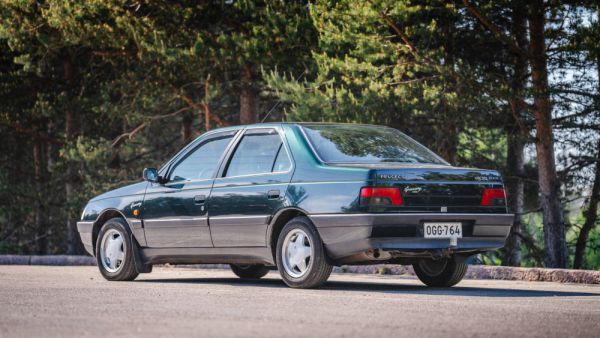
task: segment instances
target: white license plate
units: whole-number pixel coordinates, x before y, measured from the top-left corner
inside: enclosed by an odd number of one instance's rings
[[[424,238],[462,238],[462,224],[459,222],[423,222]]]

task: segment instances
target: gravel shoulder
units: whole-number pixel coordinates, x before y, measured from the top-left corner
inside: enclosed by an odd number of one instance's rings
[[[296,290],[285,287],[276,272],[271,272],[264,280],[250,282],[238,279],[230,271],[216,269],[156,268],[153,273],[143,275],[135,282],[106,282],[94,267],[0,266],[0,337],[61,336],[216,336],[223,337],[254,336],[269,337],[292,336],[306,337],[311,336],[469,337],[476,336],[513,337],[517,336],[538,337],[595,337],[600,331],[600,286],[564,283],[484,280],[466,280],[452,289],[429,289],[412,277],[350,274],[334,274],[324,288],[316,290]]]

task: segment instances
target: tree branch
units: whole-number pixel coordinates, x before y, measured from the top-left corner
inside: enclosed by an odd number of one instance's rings
[[[192,108],[199,109],[203,109],[202,104],[203,106],[203,103],[197,104],[199,103],[195,103],[192,99],[185,95],[181,97],[188,106]],[[229,124],[221,119],[217,116],[213,114],[210,114],[210,119],[214,121],[218,126],[228,126]]]
[[[403,42],[405,47],[407,47],[411,54],[417,58],[425,61],[426,63],[435,67],[440,67],[441,65],[425,56],[421,55],[420,54],[417,49],[412,43],[407,35],[390,19],[386,12],[382,10],[379,13],[380,18],[384,20],[394,31],[400,38]],[[375,6],[372,0],[366,0],[371,6],[376,7]]]
[[[401,38],[405,45],[411,52],[416,53],[417,51],[416,47],[413,45],[408,37],[389,17],[385,11],[380,11],[379,14],[382,19],[395,31],[397,35]],[[371,5],[371,6],[375,7],[373,2],[371,1],[373,0],[368,0],[368,1]]]
[[[479,20],[482,25],[489,30],[495,35],[497,39],[505,43],[514,53],[529,57],[527,52],[518,46],[515,40],[508,36],[500,30],[500,28],[495,25],[484,15],[479,11],[467,0],[463,0],[463,3],[468,11],[475,17]]]
[[[127,140],[131,140],[135,135],[148,126],[151,122],[162,119],[175,116],[183,112],[192,109],[189,107],[184,107],[174,112],[166,114],[146,117],[147,121],[142,123],[129,132],[124,133],[120,135],[114,140],[112,144],[112,148],[117,148]]]

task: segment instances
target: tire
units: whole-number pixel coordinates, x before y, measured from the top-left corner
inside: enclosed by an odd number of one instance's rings
[[[278,238],[276,252],[276,261],[278,269],[284,282],[289,286],[293,288],[315,288],[324,284],[330,275],[333,267],[327,262],[327,258],[323,244],[312,222],[306,217],[296,217],[288,222],[282,230]]]
[[[127,226],[124,220],[120,218],[114,218],[107,221],[102,227],[97,238],[95,251],[97,264],[101,273],[106,280],[113,281],[133,281],[139,274],[135,267],[134,252],[137,248],[131,240]]]
[[[265,276],[269,271],[267,267],[263,265],[241,265],[229,264],[234,274],[243,279],[259,279]]]
[[[437,260],[427,259],[421,260],[413,265],[413,268],[418,278],[425,284],[431,287],[450,287],[460,282],[467,272],[468,265],[462,262],[459,262],[454,258],[445,258]]]

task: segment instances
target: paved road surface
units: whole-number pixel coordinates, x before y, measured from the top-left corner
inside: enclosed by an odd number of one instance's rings
[[[0,337],[117,336],[222,336],[280,337],[285,336],[314,337],[356,336],[431,337],[600,337],[600,286],[525,282],[468,280],[451,289],[427,289],[415,279],[358,275],[333,275],[328,284],[320,290],[296,290],[285,287],[275,272],[256,282],[242,281],[226,270],[196,270],[181,268],[158,268],[151,274],[142,275],[136,282],[106,282],[93,267],[0,266]]]

